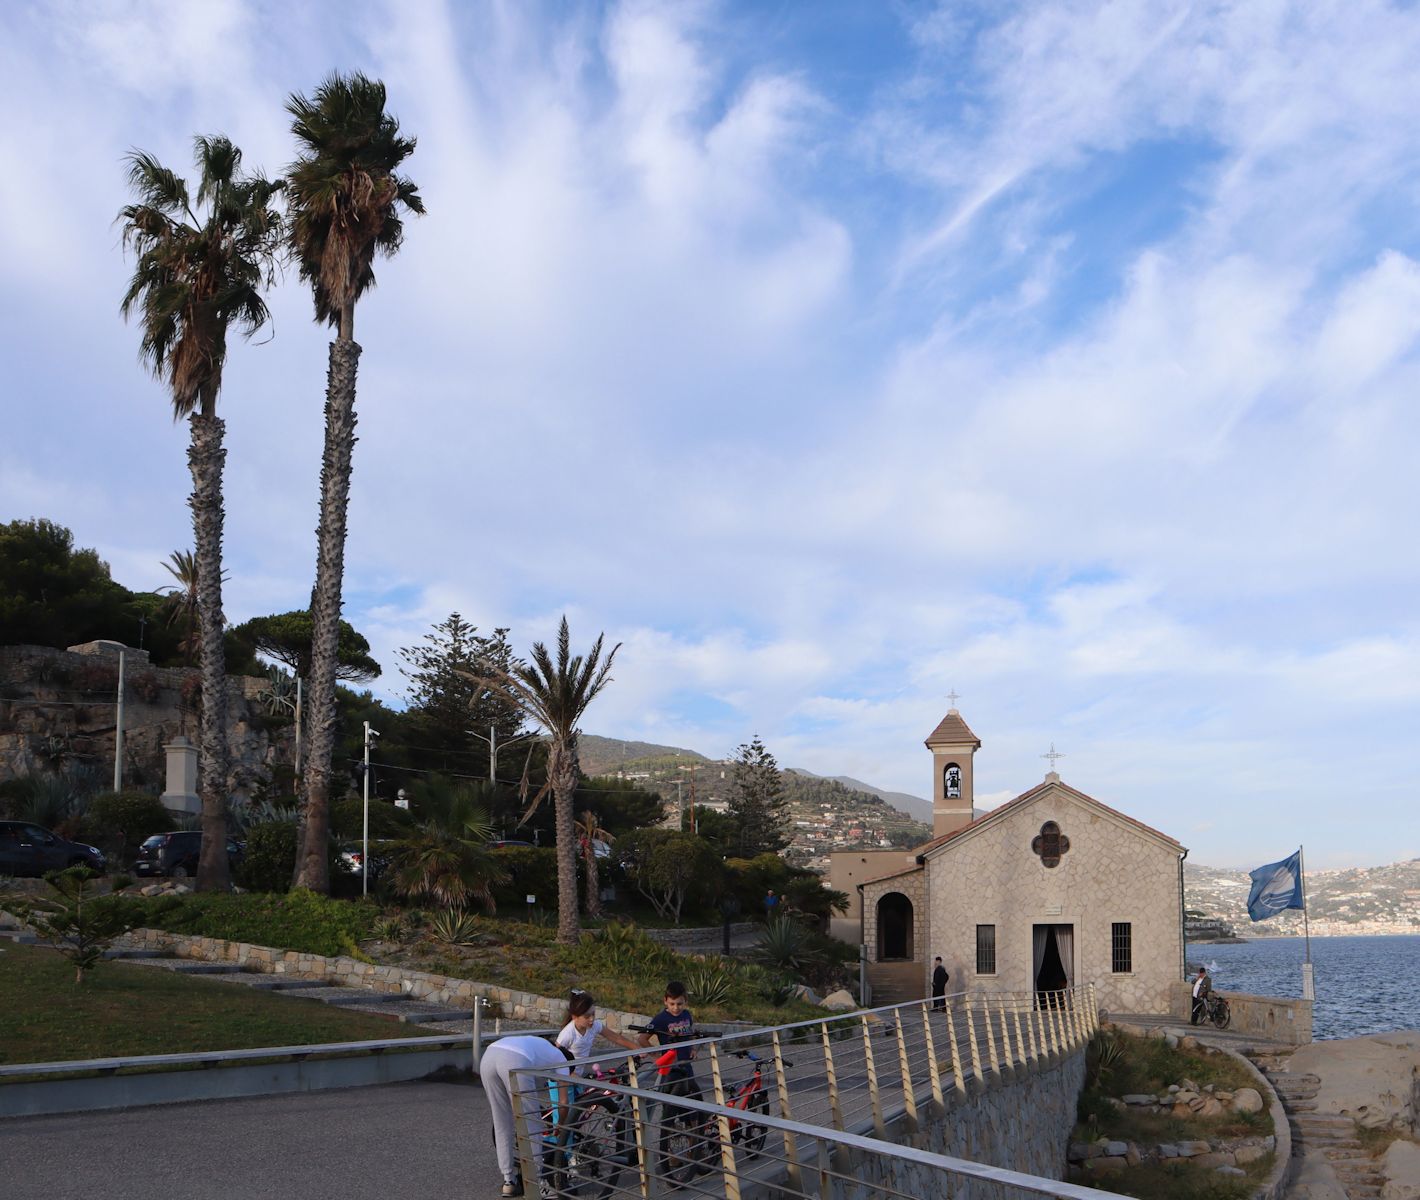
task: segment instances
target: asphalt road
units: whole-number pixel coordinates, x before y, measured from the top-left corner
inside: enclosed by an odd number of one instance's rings
[[[443,1200],[493,1200],[501,1183],[483,1089],[472,1084],[423,1082],[107,1112],[0,1120],[0,1194],[8,1200],[67,1200],[71,1197],[112,1200],[264,1200],[288,1196],[311,1200],[383,1200],[403,1196],[439,1197]]]

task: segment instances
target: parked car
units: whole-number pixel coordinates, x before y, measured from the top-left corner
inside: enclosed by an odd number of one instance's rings
[[[134,873],[139,876],[165,876],[173,878],[185,878],[195,876],[197,872],[203,834],[199,831],[175,831],[153,835],[141,844],[133,868]],[[227,842],[229,865],[234,872],[244,858],[243,845],[229,838]]]
[[[48,872],[81,865],[103,873],[106,869],[106,858],[97,848],[65,839],[40,826],[22,821],[0,821],[0,875],[41,877]]]
[[[389,839],[380,839],[371,841],[370,866],[370,883],[376,884],[390,864],[391,854],[388,845]],[[340,850],[340,859],[344,870],[357,879],[362,877],[364,869],[362,844],[358,843],[353,846]]]
[[[534,843],[526,840],[510,839],[501,839],[492,841],[487,844],[489,849],[499,849],[521,847],[534,848]]]

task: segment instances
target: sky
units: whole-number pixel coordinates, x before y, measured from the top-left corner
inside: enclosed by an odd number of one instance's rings
[[[14,104],[0,131],[0,397],[0,520],[48,516],[100,551],[126,587],[159,588],[167,555],[191,544],[186,438],[117,310],[131,268],[113,220],[125,200],[124,156],[137,147],[190,174],[192,136],[225,132],[268,174],[294,157],[284,101],[338,69],[376,75],[417,150],[406,166],[428,205],[355,314],[361,356],[345,609],[386,669],[375,694],[402,705],[398,653],[455,610],[484,630],[507,625],[516,648],[553,639],[565,613],[576,644],[619,643],[612,684],[586,716],[586,731],[727,755],[757,732],[782,764],[928,795],[932,760],[922,744],[956,694],[977,736],[977,807],[997,805],[1041,781],[1053,743],[1064,781],[1180,839],[1195,863],[1253,867],[1305,845],[1310,867],[1372,865],[1420,856],[1417,385],[1420,381],[1420,7],[1369,0],[1298,3],[514,3],[60,0],[0,5],[0,66]],[[233,622],[304,605],[311,587],[328,336],[293,270],[272,293],[273,329],[230,350],[220,405],[227,424],[226,616]]]

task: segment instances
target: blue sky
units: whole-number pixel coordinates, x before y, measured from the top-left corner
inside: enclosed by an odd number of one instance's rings
[[[161,559],[189,542],[185,440],[116,311],[127,269],[113,224],[131,146],[186,169],[192,134],[226,132],[270,172],[292,156],[281,101],[339,67],[378,75],[419,150],[409,164],[429,207],[356,315],[363,355],[347,569],[348,614],[387,667],[379,692],[401,699],[396,653],[455,608],[480,626],[511,625],[516,645],[551,637],[564,611],[578,640],[622,641],[614,684],[589,715],[588,731],[725,753],[757,731],[784,763],[924,794],[931,762],[921,744],[956,691],[977,734],[979,802],[997,803],[1038,782],[1052,740],[1066,781],[1180,838],[1201,863],[1256,866],[1304,842],[1316,868],[1420,856],[1415,729],[1420,728],[1420,623],[1417,619],[1417,339],[1420,335],[1420,12],[1391,4],[473,4],[71,3],[0,7],[0,70],[21,102],[1,130],[0,316],[6,438],[0,443],[0,520],[41,514],[68,524],[131,588],[159,587]],[[275,337],[231,353],[222,401],[228,426],[227,612],[232,621],[300,605],[311,587],[326,340],[294,275],[272,297]]]

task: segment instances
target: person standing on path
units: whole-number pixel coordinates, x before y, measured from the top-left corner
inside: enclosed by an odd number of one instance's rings
[[[942,957],[936,956],[931,985],[932,986],[933,1006],[934,1011],[945,1011],[945,992],[949,977],[948,973],[944,966]]]
[[[1190,1020],[1191,1025],[1198,1025],[1203,1017],[1206,1004],[1206,998],[1211,991],[1211,982],[1205,966],[1200,965],[1192,986],[1192,1006]]]
[[[776,894],[773,889],[768,889],[763,902],[765,913],[766,921],[771,920],[776,914],[776,910],[779,903],[779,898]]]
[[[486,1048],[481,1057],[480,1076],[492,1115],[497,1159],[503,1179],[501,1197],[520,1197],[525,1193],[518,1162],[513,1103],[520,1105],[528,1135],[532,1141],[534,1159],[541,1170],[544,1131],[541,1112],[545,1105],[542,1089],[529,1079],[510,1080],[510,1072],[525,1067],[557,1068],[560,1074],[570,1074],[569,1055],[543,1036],[519,1035],[497,1039]],[[539,1194],[544,1197],[555,1195],[547,1181],[540,1181]]]

